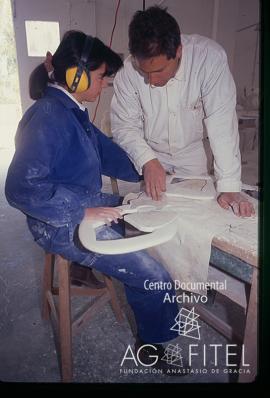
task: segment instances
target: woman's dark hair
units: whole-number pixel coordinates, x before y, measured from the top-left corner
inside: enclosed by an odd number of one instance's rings
[[[53,74],[53,81],[54,81],[60,84],[66,84],[65,76],[68,68],[78,65],[79,63],[84,46],[86,36],[83,32],[77,31],[67,31],[63,37],[57,49],[52,58],[52,64],[54,69]],[[117,72],[122,67],[123,63],[119,55],[117,54],[97,38],[92,38],[93,42],[92,48],[91,48],[87,65],[90,71],[98,69],[104,62],[106,66],[104,76],[111,76]],[[41,98],[44,94],[45,89],[50,79],[44,64],[40,64],[31,73],[29,81],[29,93],[31,98],[35,100]]]
[[[181,43],[180,30],[179,26],[175,19],[168,13],[166,8],[162,8],[157,6],[153,6],[143,11],[138,11],[135,13],[129,26],[129,50],[132,55],[142,59],[146,59],[161,55],[166,55],[168,59],[175,58],[177,49]]]

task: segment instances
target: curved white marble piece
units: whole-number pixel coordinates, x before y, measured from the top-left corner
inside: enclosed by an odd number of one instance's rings
[[[166,242],[173,238],[177,231],[177,219],[178,215],[176,212],[168,210],[155,210],[149,211],[149,206],[144,206],[144,205],[137,208],[130,208],[130,206],[120,206],[119,208],[123,211],[123,215],[127,213],[134,213],[132,214],[128,214],[127,221],[136,228],[145,232],[151,232],[144,235],[123,239],[125,238],[118,239],[97,241],[95,229],[104,224],[103,222],[96,222],[94,223],[86,219],[83,220],[79,227],[79,238],[84,247],[91,251],[103,254],[119,254],[128,253],[149,248]],[[150,206],[152,208],[155,206]]]

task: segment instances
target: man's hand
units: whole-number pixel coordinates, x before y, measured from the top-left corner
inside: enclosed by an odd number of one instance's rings
[[[255,214],[255,210],[252,204],[244,197],[239,193],[237,192],[226,192],[220,194],[217,200],[219,204],[222,208],[227,209],[232,208],[233,211],[235,215],[243,217],[249,217]]]
[[[143,168],[143,172],[146,189],[146,193],[147,195],[152,197],[153,200],[160,200],[161,198],[161,193],[165,191],[166,191],[166,173],[163,167],[157,159],[153,159],[144,164]]]

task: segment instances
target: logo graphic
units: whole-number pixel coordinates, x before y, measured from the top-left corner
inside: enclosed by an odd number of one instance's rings
[[[172,330],[177,331],[179,336],[181,335],[195,339],[200,339],[200,330],[199,332],[200,327],[198,323],[197,318],[200,316],[194,312],[194,306],[189,312],[189,310],[183,307],[182,307],[175,319],[175,324],[169,329]]]
[[[169,364],[172,364],[176,366],[183,367],[182,356],[180,352],[182,351],[182,348],[179,347],[178,344],[174,345],[172,344],[170,344],[166,347],[164,356],[160,359],[164,361],[165,361]]]

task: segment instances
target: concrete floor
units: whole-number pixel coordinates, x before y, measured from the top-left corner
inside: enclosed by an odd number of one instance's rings
[[[4,198],[3,187],[6,174],[6,168],[10,161],[12,153],[6,150],[0,149],[1,188],[0,193],[0,253],[1,257],[0,284],[0,380],[11,382],[59,382],[60,378],[51,324],[42,320],[40,315],[41,291],[41,282],[43,267],[43,252],[33,241],[31,236],[27,229],[24,215],[9,206]],[[128,345],[133,345],[135,340],[132,331],[132,314],[124,296],[122,286],[116,281],[117,290],[121,300],[121,304],[128,317],[122,325],[116,322],[109,304],[85,327],[81,334],[75,337],[73,342],[74,364],[74,382],[83,383],[229,383],[235,381],[235,376],[228,376],[224,355],[220,355],[219,374],[212,373],[213,365],[213,358],[207,358],[206,366],[201,366],[201,355],[194,364],[194,368],[198,368],[198,373],[184,376],[168,376],[152,373],[131,374],[129,369],[124,375],[120,373],[120,364]],[[180,336],[172,344],[178,343],[185,353],[189,344],[198,343],[200,350],[204,344],[220,344],[224,347],[229,341],[199,319],[201,337],[199,341]],[[244,314],[240,308],[219,297],[213,307],[213,311],[220,314],[225,319],[232,318],[239,323]],[[137,187],[130,185],[119,186],[123,194]],[[142,371],[149,369],[140,367]],[[204,373],[200,373],[202,369],[206,369]],[[78,302],[72,303],[76,307]]]

